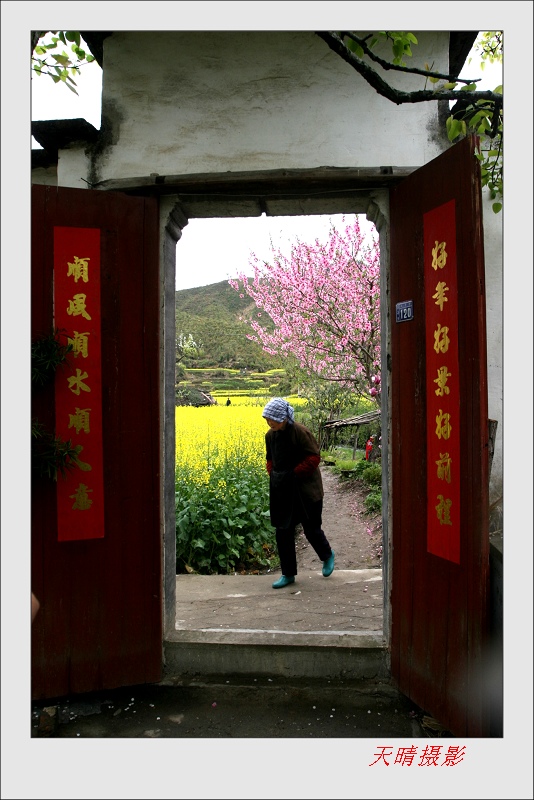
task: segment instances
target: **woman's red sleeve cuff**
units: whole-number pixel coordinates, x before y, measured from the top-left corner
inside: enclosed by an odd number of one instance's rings
[[[310,455],[297,465],[294,470],[295,474],[302,477],[310,474],[316,470],[320,462],[320,455]]]

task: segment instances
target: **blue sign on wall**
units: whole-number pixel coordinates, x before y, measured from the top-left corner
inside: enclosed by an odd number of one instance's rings
[[[396,304],[396,322],[410,321],[413,320],[413,300],[408,300]]]

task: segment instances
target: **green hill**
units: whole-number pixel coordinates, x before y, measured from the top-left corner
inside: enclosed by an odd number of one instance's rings
[[[266,388],[273,385],[273,374],[266,375],[270,370],[283,368],[281,360],[266,353],[259,344],[247,338],[251,331],[250,326],[244,321],[253,313],[255,306],[248,296],[242,297],[225,281],[206,286],[177,291],[175,308],[177,340],[176,376],[177,380],[177,396],[186,397],[191,386],[207,394],[217,390],[224,391]]]
[[[244,298],[225,281],[186,290],[176,291],[176,311],[194,316],[199,314],[203,317],[210,316],[220,316],[235,320],[239,315],[255,306],[246,294]]]

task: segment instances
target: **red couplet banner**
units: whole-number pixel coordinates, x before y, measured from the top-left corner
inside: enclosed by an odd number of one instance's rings
[[[456,563],[460,564],[460,484],[461,462],[460,439],[460,408],[457,269],[455,200],[452,200],[424,214],[424,271],[426,330],[427,455],[427,552]]]
[[[84,540],[104,537],[103,441],[102,426],[100,257],[100,230],[92,228],[54,227],[54,325],[68,340],[74,349],[69,354],[69,367],[57,369],[55,386],[56,434],[80,447],[78,465],[68,471],[66,479],[58,476],[57,487],[58,541]]]

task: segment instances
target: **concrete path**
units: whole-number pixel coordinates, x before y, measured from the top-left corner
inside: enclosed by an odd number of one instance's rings
[[[186,631],[260,633],[290,634],[301,633],[328,635],[347,635],[362,632],[382,633],[383,607],[382,571],[378,569],[361,570],[336,570],[325,580],[320,571],[298,574],[294,584],[282,589],[273,590],[271,583],[279,577],[279,572],[268,575],[234,575],[224,576],[178,575],[176,581],[176,631]]]
[[[273,589],[272,584],[281,574],[212,576],[178,575],[176,579],[176,629],[165,638],[165,679],[180,680],[196,676],[261,675],[291,679],[349,678],[355,680],[386,679],[388,675],[387,648],[382,629],[383,613],[382,571],[378,569],[338,570],[325,579],[320,570],[300,572],[294,584],[282,589]]]

